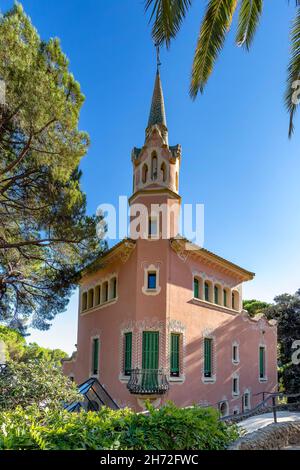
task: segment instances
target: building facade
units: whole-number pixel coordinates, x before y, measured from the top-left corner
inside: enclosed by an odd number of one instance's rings
[[[252,319],[242,307],[242,284],[252,279],[254,274],[190,242],[178,234],[178,224],[181,199],[179,193],[179,178],[181,158],[181,146],[169,146],[163,95],[159,71],[157,71],[149,119],[143,147],[132,149],[133,193],[129,201],[131,213],[131,236],[116,245],[84,271],[80,282],[77,350],[63,365],[64,373],[81,383],[90,377],[96,377],[120,407],[128,406],[139,411],[144,408],[145,400],[150,398],[157,407],[169,399],[179,406],[198,404],[218,406],[223,415],[237,413],[250,408],[262,400],[261,392],[274,392],[277,388],[277,331],[275,322],[269,322],[262,316]],[[140,207],[147,208],[147,217],[142,231],[137,215]]]

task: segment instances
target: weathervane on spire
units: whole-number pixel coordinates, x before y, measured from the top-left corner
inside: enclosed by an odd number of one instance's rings
[[[161,66],[160,57],[160,47],[158,43],[155,43],[156,50],[157,64],[157,71],[159,71],[159,67]]]

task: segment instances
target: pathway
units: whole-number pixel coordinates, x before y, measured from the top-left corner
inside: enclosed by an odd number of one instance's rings
[[[254,416],[243,421],[238,423],[238,426],[246,431],[246,434],[253,432],[266,426],[274,422],[273,413],[266,413],[260,415]],[[300,412],[295,412],[281,411],[277,413],[277,421],[280,422],[296,421],[300,421]]]

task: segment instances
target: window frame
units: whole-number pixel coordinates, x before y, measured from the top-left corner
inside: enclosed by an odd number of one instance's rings
[[[131,376],[132,364],[132,351],[133,339],[133,335],[132,331],[128,332],[130,331],[124,333],[124,354],[123,369],[123,373],[125,377],[129,377]],[[130,344],[130,359],[129,357],[129,353],[127,349],[127,348]],[[130,338],[130,342],[127,341],[128,338]],[[128,367],[129,362],[130,363],[130,367]]]
[[[181,356],[181,334],[176,332],[171,332],[170,337],[170,377],[174,378],[175,377],[180,377],[181,373],[180,354]],[[174,344],[173,339],[176,339],[177,344],[176,345],[177,350],[174,351],[173,348]],[[174,356],[176,353],[177,357],[175,361],[174,360]],[[175,363],[173,362],[177,362],[177,366],[171,365]]]
[[[147,290],[150,291],[155,291],[157,288],[157,272],[155,271],[148,271],[147,274]],[[154,277],[155,281],[155,286],[153,287],[150,286],[150,280],[151,276]]]
[[[91,350],[92,355],[91,366],[91,375],[95,377],[99,377],[100,365],[100,340],[99,336],[96,336],[91,338],[92,345]],[[97,345],[97,348],[94,346]]]

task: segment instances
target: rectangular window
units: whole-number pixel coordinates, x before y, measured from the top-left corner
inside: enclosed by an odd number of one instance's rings
[[[194,278],[194,296],[195,298],[199,298],[199,280],[196,278]]]
[[[205,284],[205,301],[207,301],[208,303],[209,299],[209,285],[206,281]]]
[[[151,217],[149,218],[148,233],[150,238],[153,237],[157,237],[158,233],[158,222],[157,217]]]
[[[223,297],[224,303],[223,301],[225,308],[227,305],[227,291],[225,290],[223,290]]]
[[[239,362],[238,351],[238,347],[237,345],[233,345],[232,352],[232,356],[233,362]]]
[[[236,377],[233,378],[232,387],[232,391],[234,395],[238,395],[239,391],[238,382],[238,378]]]
[[[83,292],[82,299],[82,311],[86,310],[87,308],[87,292],[85,292],[84,294]]]
[[[214,300],[215,304],[218,304],[219,302],[219,290],[217,286],[215,286],[214,289]]]
[[[95,291],[95,304],[98,305],[100,304],[101,300],[101,290],[100,286],[96,286]]]
[[[260,379],[264,379],[265,377],[265,347],[261,346],[259,349],[259,375]]]
[[[142,353],[142,365],[143,373],[141,378],[144,390],[150,390],[158,387],[158,377],[159,355],[159,332],[145,331],[143,332]]]
[[[108,300],[108,281],[107,281],[103,283],[102,288],[102,302],[107,302]]]
[[[92,344],[92,374],[94,375],[98,375],[99,369],[99,340],[98,338],[94,338]]]
[[[117,296],[117,280],[115,277],[113,280],[113,298],[116,298]]]
[[[204,341],[204,377],[212,377],[212,339],[210,338],[205,338]]]
[[[172,377],[179,377],[180,367],[180,334],[171,333],[171,341],[170,362],[170,373]]]
[[[125,334],[125,342],[124,361],[124,375],[129,376],[131,375],[132,363],[132,332],[129,332]]]
[[[147,288],[150,289],[156,289],[156,273],[154,272],[148,272],[148,279]]]

